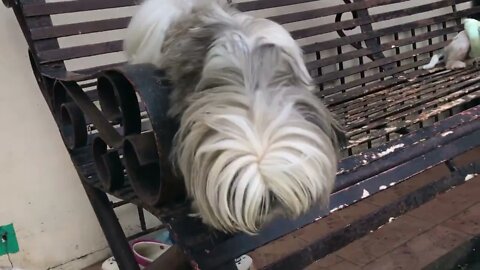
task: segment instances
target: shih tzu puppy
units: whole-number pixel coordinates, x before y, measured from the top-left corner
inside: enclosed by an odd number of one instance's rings
[[[444,62],[447,69],[451,70],[465,68],[468,64],[464,61],[467,60],[470,49],[470,45],[468,37],[465,31],[462,31],[456,35],[448,45],[444,48],[442,52],[434,55],[433,56],[428,64],[421,67],[424,69],[431,69],[435,67],[438,63]]]
[[[433,55],[429,63],[421,67],[424,69],[433,69],[438,63],[444,62],[447,69],[453,70],[465,68],[469,65],[474,64],[478,65],[478,61],[480,58],[480,21],[468,18],[464,20],[464,30],[458,33],[440,53]]]
[[[302,51],[287,31],[278,24],[266,19],[255,18],[236,10],[232,7],[214,0],[148,0],[142,4],[129,25],[125,42],[125,51],[131,63],[152,63],[166,72],[175,88],[170,97],[170,115],[178,120],[180,125],[174,140],[172,158],[185,182],[187,192],[193,202],[194,209],[205,223],[225,232],[243,232],[254,234],[271,218],[279,214],[294,219],[314,206],[327,206],[333,188],[336,171],[338,139],[342,134],[338,125],[331,114],[314,93],[316,89],[304,63]]]

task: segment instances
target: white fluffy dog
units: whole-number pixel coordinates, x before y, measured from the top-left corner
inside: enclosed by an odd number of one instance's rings
[[[170,114],[180,120],[180,127],[175,138],[172,156],[175,164],[184,178],[186,189],[196,211],[205,223],[225,232],[237,232],[256,233],[266,221],[278,214],[293,218],[305,212],[313,206],[324,206],[328,204],[336,173],[337,153],[337,135],[341,134],[339,127],[327,109],[313,93],[316,89],[306,68],[300,48],[284,28],[270,20],[255,18],[239,12],[231,7],[213,0],[148,0],[140,6],[130,24],[125,42],[125,50],[131,63],[151,63],[166,71],[176,89],[171,93]]]

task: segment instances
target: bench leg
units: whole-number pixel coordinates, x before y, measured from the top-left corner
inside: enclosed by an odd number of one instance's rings
[[[105,193],[86,184],[82,181],[84,188],[92,206],[114,257],[121,270],[139,270],[139,267],[135,260],[125,235],[116,215],[108,198]]]

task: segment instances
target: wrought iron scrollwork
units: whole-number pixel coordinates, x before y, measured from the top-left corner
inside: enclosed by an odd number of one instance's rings
[[[380,48],[381,42],[379,38],[371,38],[365,40],[366,48],[362,46],[361,42],[353,42],[349,44],[357,49],[370,49],[374,52],[365,56],[374,61],[378,59],[385,58],[385,56]],[[360,26],[362,33],[369,33],[373,32],[373,28],[371,24],[361,24],[363,25],[351,27],[343,29],[337,30],[337,34],[342,38],[346,37],[344,30],[352,30]],[[370,17],[369,13],[367,9],[360,9],[356,10],[351,11],[353,19],[363,19],[361,18],[369,19]],[[338,13],[335,18],[335,22],[341,22],[344,13]],[[356,2],[365,1],[363,0],[342,0],[346,4],[355,4]],[[386,70],[393,67],[392,63],[382,67]]]
[[[108,149],[107,145],[100,137],[96,137],[93,141],[92,146],[92,152],[96,169],[102,186],[105,190],[109,191],[113,191],[122,188],[124,184],[124,168],[120,159],[119,151],[114,149]]]
[[[71,150],[89,147],[92,154],[96,172],[102,188],[106,191],[111,191],[119,189],[125,186],[127,180],[138,197],[146,204],[157,207],[185,200],[185,193],[183,181],[177,178],[172,171],[169,156],[170,147],[176,128],[175,121],[168,116],[168,111],[170,87],[164,79],[164,75],[151,65],[128,65],[100,73],[97,78],[99,109],[79,85],[75,82],[57,81],[49,93],[53,112],[61,128],[61,132],[66,146]],[[142,129],[142,114],[147,117],[143,121],[150,121],[151,127]],[[88,135],[87,130],[87,122],[97,133]],[[143,108],[147,114],[140,113]]]
[[[343,29],[340,29],[336,31],[339,36],[342,37],[342,38],[347,36],[344,31],[345,30],[352,30],[358,27],[359,26],[355,26],[347,28]],[[341,13],[337,13],[335,17],[335,22],[338,23],[342,21],[342,17],[344,13],[343,12]],[[357,49],[361,49],[363,48],[360,42],[357,42],[349,44],[351,45]],[[354,11],[351,11],[353,18],[356,19],[358,18],[358,13],[355,9]],[[349,0],[343,0],[345,4],[351,4],[353,3]]]

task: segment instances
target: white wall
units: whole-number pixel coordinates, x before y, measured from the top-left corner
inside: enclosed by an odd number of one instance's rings
[[[14,265],[26,269],[72,269],[77,270],[107,256],[106,242],[60,137],[54,122],[32,74],[27,54],[27,47],[12,11],[0,5],[0,130],[0,214],[0,226],[13,222],[16,229],[21,251],[11,257]],[[125,206],[118,210],[125,229],[129,234],[140,230],[136,216],[136,208]],[[0,267],[10,265],[4,255],[0,260]],[[77,260],[86,254],[92,255]],[[151,224],[153,219],[149,218]]]

